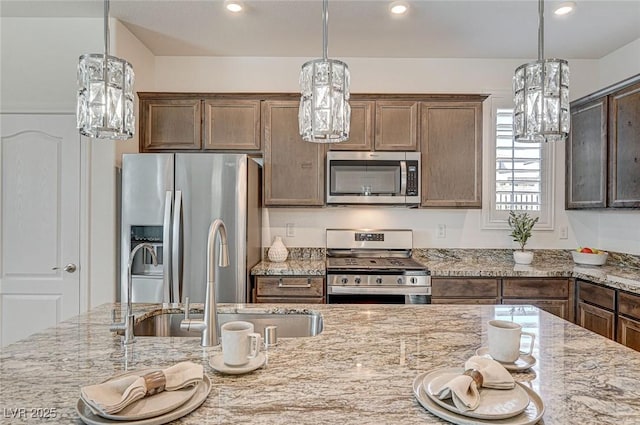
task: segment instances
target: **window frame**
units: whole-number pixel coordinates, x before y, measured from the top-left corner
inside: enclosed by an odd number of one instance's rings
[[[486,157],[484,177],[487,183],[483,191],[482,224],[482,229],[509,229],[507,221],[509,210],[496,210],[496,122],[497,110],[507,108],[514,109],[512,93],[501,92],[492,94],[489,99],[489,114],[486,137]],[[540,218],[533,230],[554,230],[555,212],[555,198],[554,194],[555,180],[555,149],[549,142],[542,144],[541,161],[541,204],[540,211],[527,211],[531,216]]]

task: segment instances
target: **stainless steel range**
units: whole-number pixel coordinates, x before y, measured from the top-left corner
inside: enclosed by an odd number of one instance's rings
[[[385,303],[408,304],[428,304],[431,300],[431,277],[428,269],[411,258],[413,243],[411,230],[361,230],[327,229],[326,234],[327,260],[327,303]]]

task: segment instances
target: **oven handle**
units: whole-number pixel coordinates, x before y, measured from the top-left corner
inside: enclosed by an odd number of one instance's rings
[[[278,287],[281,288],[311,288],[311,278],[307,278],[307,284],[284,284],[283,280],[284,279],[280,278],[278,283]]]
[[[408,286],[400,288],[394,287],[373,287],[369,286],[365,287],[357,286],[328,286],[328,294],[347,294],[380,295],[431,295],[431,287],[424,287],[413,286],[415,287]]]

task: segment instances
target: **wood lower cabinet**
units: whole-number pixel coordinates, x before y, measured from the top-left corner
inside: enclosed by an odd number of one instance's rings
[[[204,149],[237,150],[260,150],[260,116],[261,104],[260,100],[222,99],[204,100]]]
[[[201,131],[202,111],[200,99],[170,98],[158,98],[139,93],[140,104],[139,106],[140,116],[139,135],[141,152],[196,150],[201,149]]]
[[[420,142],[422,177],[422,196],[421,207],[451,207],[480,208],[482,204],[481,190],[482,174],[482,101],[476,102],[422,102],[420,106]]]
[[[298,125],[298,109],[299,101],[265,101],[262,105],[262,126],[264,145],[264,206],[324,206],[324,159],[326,152],[326,144],[304,142],[299,134]]]
[[[618,291],[618,319],[617,323],[618,327],[617,340],[620,343],[636,350],[640,352],[640,296],[628,293],[622,291]]]
[[[488,278],[442,278],[434,277],[432,280],[432,304],[499,304],[500,290],[500,280]]]
[[[255,281],[254,296],[255,303],[325,303],[324,277],[315,277],[303,276],[270,276],[268,277],[256,277]]]
[[[616,339],[616,291],[612,289],[604,287],[583,281],[577,281],[577,302],[576,323],[581,326],[594,332],[611,339]]]
[[[376,110],[375,117],[375,140],[374,144],[375,150],[384,151],[416,151],[418,146],[417,140],[418,132],[418,102],[410,100],[380,100],[375,103]]]
[[[574,283],[572,279],[564,278],[504,278],[502,284],[502,304],[513,304],[517,305],[528,304],[532,305],[571,322],[575,322],[574,307]]]

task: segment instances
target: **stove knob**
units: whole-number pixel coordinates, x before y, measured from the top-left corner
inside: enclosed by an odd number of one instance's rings
[[[347,284],[348,283],[348,279],[345,277],[344,276],[341,280],[342,285],[343,284]]]
[[[377,277],[376,279],[376,283],[378,284],[382,284],[382,279],[381,277]]]
[[[416,279],[415,277],[411,277],[410,280],[411,284],[416,284]]]
[[[359,284],[361,283],[361,279],[360,277],[356,277],[354,281],[355,281],[355,284]]]
[[[398,285],[402,285],[403,284],[403,280],[402,277],[398,277],[397,279],[397,283]]]

